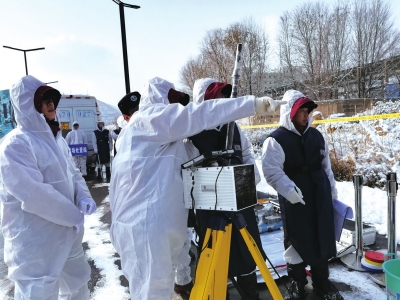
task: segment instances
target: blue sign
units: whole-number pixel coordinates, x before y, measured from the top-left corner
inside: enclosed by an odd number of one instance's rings
[[[73,145],[69,145],[72,156],[88,156],[88,153],[87,144],[77,144]]]
[[[7,134],[9,132],[16,127],[16,124],[13,115],[13,108],[11,104],[9,90],[0,90],[0,138]]]

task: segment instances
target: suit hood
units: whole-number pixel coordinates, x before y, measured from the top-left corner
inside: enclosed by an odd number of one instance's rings
[[[290,118],[290,114],[294,104],[298,99],[305,97],[305,95],[300,92],[296,90],[290,90],[286,91],[282,99],[283,101],[287,101],[287,104],[281,106],[280,113],[280,123],[279,121],[280,126],[285,127],[285,128],[298,134],[300,134],[295,127]],[[307,130],[313,120],[310,116],[309,118],[306,130]]]
[[[193,88],[193,102],[198,103],[198,104],[203,102],[205,97],[205,93],[207,89],[211,83],[217,82],[217,80],[210,78],[203,78],[195,81]]]
[[[168,93],[171,88],[174,89],[174,85],[171,83],[161,78],[157,77],[152,79],[147,83],[146,83],[141,94],[141,97],[139,107],[140,108],[151,105],[158,104],[170,104],[168,97]]]
[[[45,87],[41,89],[48,90],[47,86],[42,82],[34,77],[29,75],[23,77],[12,86],[11,91],[11,101],[14,109],[15,119],[17,123],[17,126],[26,131],[37,132],[51,132],[50,128],[46,122],[44,116],[36,110],[34,101],[35,93],[38,88]]]

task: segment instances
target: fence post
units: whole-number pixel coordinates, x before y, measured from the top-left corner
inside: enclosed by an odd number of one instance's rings
[[[397,249],[396,234],[396,222],[395,217],[396,211],[395,207],[396,203],[396,199],[398,187],[396,173],[392,172],[387,174],[387,182],[386,184],[388,200],[388,215],[387,219],[388,225],[388,253],[396,253]]]
[[[396,199],[398,187],[396,173],[392,172],[389,172],[386,177],[387,180],[386,185],[388,206],[387,219],[387,227],[388,245],[388,249],[385,249],[378,251],[384,253],[393,253],[397,254],[396,228],[396,221],[395,217],[396,213]],[[384,273],[373,273],[369,275],[373,281],[383,286],[386,286]]]
[[[362,187],[363,179],[362,175],[353,175],[353,183],[355,191],[355,248],[355,253],[351,253],[341,257],[341,260],[344,265],[350,269],[363,272],[367,271],[361,267],[361,260],[363,256],[363,234],[362,211]]]

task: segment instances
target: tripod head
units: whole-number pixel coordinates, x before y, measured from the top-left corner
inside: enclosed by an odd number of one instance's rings
[[[234,150],[225,150],[221,151],[212,151],[206,152],[181,165],[182,170],[183,169],[192,168],[196,166],[199,166],[200,164],[201,163],[207,159],[214,158],[218,159],[216,158],[222,157],[220,158],[225,158],[225,156],[230,155],[234,153]]]

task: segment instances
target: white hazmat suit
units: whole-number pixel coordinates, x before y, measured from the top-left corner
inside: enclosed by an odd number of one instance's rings
[[[142,94],[139,110],[131,118],[127,126],[121,131],[116,146],[118,154],[114,159],[113,174],[111,179],[109,196],[112,214],[111,239],[114,246],[121,257],[122,270],[128,280],[132,299],[151,300],[171,299],[174,279],[174,265],[187,237],[187,211],[184,206],[183,197],[183,184],[181,174],[181,164],[189,160],[182,140],[204,130],[214,128],[218,125],[255,114],[255,96],[246,96],[234,99],[223,99],[207,101],[201,104],[190,103],[185,107],[179,104],[169,104],[167,96],[169,91],[174,85],[160,78],[154,78],[146,84]]]
[[[82,244],[83,229],[78,233],[74,226],[83,223],[83,215],[76,205],[81,199],[92,198],[79,170],[75,168],[67,145],[59,131],[56,140],[43,116],[36,111],[33,100],[35,91],[44,84],[32,76],[25,76],[12,87],[11,95],[18,127],[5,136],[0,147],[0,161],[2,216],[2,229],[4,237],[4,259],[8,267],[8,276],[15,284],[15,299],[37,299],[44,300],[67,299],[90,299],[87,283],[90,278],[90,267],[85,259]]]
[[[67,134],[65,139],[68,145],[86,144],[87,146],[87,138],[85,132],[79,129],[74,129],[74,128]],[[86,176],[87,174],[86,164],[87,158],[86,156],[73,156],[73,159],[75,163],[75,165],[81,172],[83,176]]]

